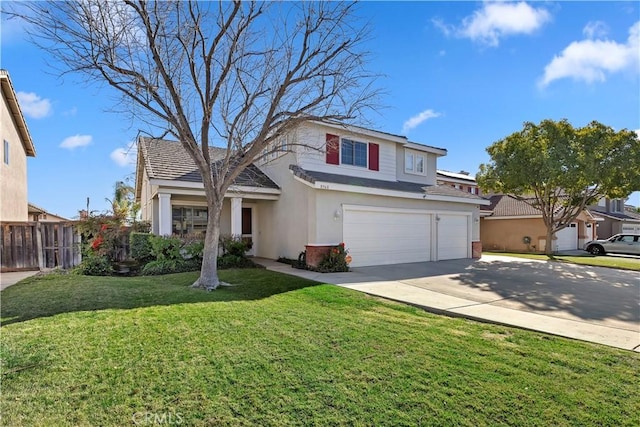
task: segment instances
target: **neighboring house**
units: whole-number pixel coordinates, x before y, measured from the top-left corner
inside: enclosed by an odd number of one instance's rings
[[[481,218],[481,240],[483,248],[487,250],[514,251],[544,251],[546,240],[546,227],[542,219],[541,211],[510,195],[493,195],[489,197],[491,203],[487,208],[483,208],[483,214]],[[569,226],[557,232],[552,247],[554,251],[582,249],[585,242],[596,239],[596,224],[600,221],[587,210],[584,210]]]
[[[240,175],[225,196],[221,224],[222,234],[240,235],[253,241],[253,255],[274,259],[282,256],[296,259],[306,245],[335,244],[344,242],[353,259],[351,266],[375,265],[463,258],[480,255],[479,206],[489,203],[478,196],[436,183],[437,158],[446,155],[446,150],[410,142],[406,137],[356,127],[313,122],[307,122],[266,150],[262,158]],[[141,138],[138,143],[138,156],[136,184],[136,201],[140,202],[142,219],[151,221],[153,232],[162,235],[204,231],[207,215],[203,185],[193,162],[178,142]],[[212,157],[218,155],[220,149],[211,148]]]
[[[71,221],[68,219],[55,214],[50,213],[43,209],[33,204],[29,203],[28,206],[28,220],[36,222],[66,222]]]
[[[589,207],[591,214],[599,217],[603,220],[598,223],[597,235],[599,239],[605,239],[620,233],[636,233],[640,234],[640,213],[636,212],[632,207],[626,207],[623,199],[612,199],[602,198],[597,204]]]
[[[0,221],[28,221],[27,174],[27,156],[35,158],[36,152],[23,115],[17,101],[17,97],[7,70],[0,70],[0,82],[2,97],[2,109],[0,126],[2,141],[2,160],[0,176]]]
[[[441,185],[447,185],[452,187],[472,194],[481,195],[481,193],[474,176],[470,176],[469,172],[463,171],[456,173],[443,170],[437,170],[437,183]]]

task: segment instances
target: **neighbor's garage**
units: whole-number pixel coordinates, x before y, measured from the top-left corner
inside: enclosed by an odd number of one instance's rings
[[[570,225],[560,231],[556,232],[556,251],[570,250],[574,250],[578,249],[578,228],[577,223],[571,223]]]
[[[470,223],[468,214],[438,214],[409,209],[400,209],[360,206],[343,206],[343,239],[353,259],[351,265],[355,267],[360,266],[380,265],[463,258],[469,257],[471,241]],[[432,249],[437,252],[432,254]]]
[[[622,234],[640,234],[640,223],[622,223],[621,230]]]

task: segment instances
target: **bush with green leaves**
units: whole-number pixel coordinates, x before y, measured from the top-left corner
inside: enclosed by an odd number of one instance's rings
[[[94,254],[89,254],[84,257],[82,261],[74,270],[75,273],[90,276],[109,276],[114,274],[114,270],[111,262],[107,256]]]
[[[183,260],[184,258],[181,253],[182,243],[180,239],[176,237],[160,236],[153,235],[150,239],[153,257],[157,260],[168,260],[172,261]]]
[[[201,261],[194,259],[184,260],[186,259],[178,260],[172,260],[164,259],[162,260],[156,260],[148,262],[142,269],[141,274],[146,276],[151,275],[160,275],[191,271],[198,271],[201,267]]]
[[[318,264],[317,271],[325,273],[334,272],[349,272],[349,267],[347,261],[348,250],[345,248],[345,243],[340,243],[339,245],[332,247],[328,254],[324,257],[322,261]]]
[[[130,237],[130,254],[131,258],[137,261],[142,264],[146,263],[154,259],[153,249],[151,242],[153,235],[149,233],[131,232]]]

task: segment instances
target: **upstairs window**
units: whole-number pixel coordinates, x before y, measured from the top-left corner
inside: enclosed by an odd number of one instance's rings
[[[408,173],[415,174],[424,175],[425,171],[425,156],[415,153],[407,152],[405,154],[405,172]]]
[[[341,147],[342,164],[347,164],[362,167],[367,167],[367,144],[360,142],[354,141],[347,139],[343,139]]]
[[[4,153],[3,151],[4,159],[4,163],[8,165],[9,165],[9,142],[5,140],[4,141]]]

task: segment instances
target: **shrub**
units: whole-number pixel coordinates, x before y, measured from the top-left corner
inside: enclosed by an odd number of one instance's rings
[[[148,262],[143,268],[141,272],[142,275],[160,275],[191,271],[198,271],[201,267],[201,262],[195,259],[185,260],[173,260],[163,259]]]
[[[218,257],[217,262],[218,269],[243,268],[256,268],[257,266],[253,261],[248,258],[244,256],[239,256],[230,254],[226,254]]]
[[[152,250],[152,255],[157,261],[163,260],[177,261],[185,259],[184,258],[181,253],[182,246],[182,242],[176,237],[157,236],[153,235],[150,239]]]
[[[223,256],[228,254],[240,257],[245,257],[247,251],[251,248],[251,244],[238,236],[221,236],[220,240],[220,244],[222,248],[222,254]]]
[[[142,264],[149,262],[153,259],[153,250],[151,242],[151,239],[153,235],[149,233],[131,232],[130,237],[130,255],[132,259],[136,260]]]
[[[349,272],[349,267],[346,258],[348,254],[348,250],[346,250],[343,242],[340,245],[333,247],[330,251],[318,265],[317,271],[325,273],[332,272]]]
[[[74,270],[75,273],[83,275],[92,276],[108,276],[113,274],[114,270],[110,261],[106,256],[97,255],[93,255],[89,255],[84,257],[80,265],[77,266]]]

